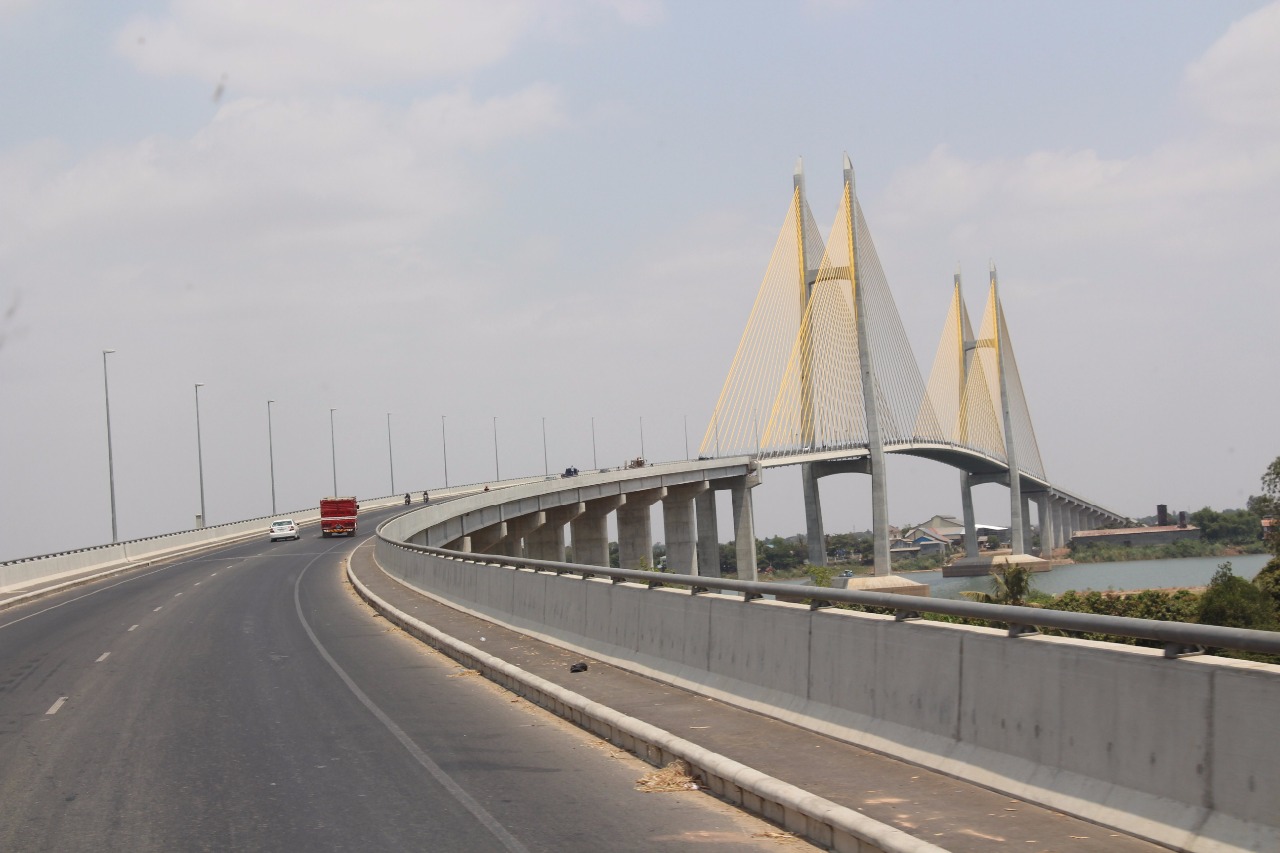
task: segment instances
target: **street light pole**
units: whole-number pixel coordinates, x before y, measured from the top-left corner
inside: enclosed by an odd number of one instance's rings
[[[333,478],[333,494],[336,498],[338,494],[336,478],[336,442],[334,430],[334,420],[333,413],[337,410],[334,408],[330,408],[331,440],[331,454]]]
[[[544,474],[549,477],[549,467],[547,451],[546,430],[546,418],[542,416],[542,434],[544,454]]]
[[[391,413],[387,413],[387,429],[389,457],[391,486],[391,490],[390,494],[395,495],[396,491],[394,479],[394,462],[392,446],[391,423]]]
[[[267,400],[269,443],[269,458],[272,504],[272,515],[274,516],[277,512],[276,489],[275,490],[274,471],[273,440],[271,406],[274,400]]]
[[[683,416],[684,430],[684,438],[686,461],[689,461],[688,437],[687,426],[687,414]]]
[[[203,475],[202,446],[200,423],[199,394],[198,390],[205,383],[195,383],[195,394],[196,414],[198,461],[200,500],[201,513],[200,518],[200,528],[207,526],[207,521]]]
[[[501,481],[500,473],[498,449],[498,434],[496,424],[496,415],[492,418],[493,426],[494,449],[495,459],[495,482]]]
[[[107,370],[107,355],[115,352],[115,350],[103,350],[104,388],[106,411],[106,417],[108,452],[109,478],[112,539],[113,544],[118,541],[117,514],[114,484],[113,452],[112,444],[110,410],[109,401],[109,390]]]
[[[448,488],[447,452],[446,418],[445,414],[441,416],[442,430],[442,449],[444,468],[444,483],[446,488]]]
[[[596,437],[594,421],[594,415],[591,419],[592,444],[593,448],[593,469],[599,470],[596,443]]]
[[[644,429],[643,428],[643,415],[639,417],[640,432],[641,454],[641,459],[645,459]]]

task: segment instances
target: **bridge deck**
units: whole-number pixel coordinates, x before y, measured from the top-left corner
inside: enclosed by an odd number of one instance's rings
[[[353,554],[352,565],[358,578],[384,600],[453,637],[489,652],[531,673],[727,757],[951,851],[977,853],[996,851],[1075,851],[1079,853],[1134,853],[1167,849],[1043,807],[1014,800],[990,790],[648,679],[588,658],[589,672],[572,674],[568,667],[583,657],[453,609],[410,590],[386,576],[373,561],[373,548],[363,546]]]

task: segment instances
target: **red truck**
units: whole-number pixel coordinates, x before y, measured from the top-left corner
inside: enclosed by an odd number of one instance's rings
[[[335,535],[354,535],[357,529],[357,497],[327,497],[320,500],[320,520],[321,530],[324,537]]]

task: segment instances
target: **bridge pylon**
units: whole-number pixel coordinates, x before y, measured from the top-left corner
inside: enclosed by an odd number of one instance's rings
[[[1026,555],[1029,549],[1029,509],[1022,490],[1023,475],[1047,483],[1000,298],[996,267],[990,267],[988,297],[979,333],[974,336],[961,293],[960,272],[955,275],[952,301],[930,376],[927,393],[948,441],[1004,462],[1011,474],[997,477],[1010,487],[1011,543],[1013,556]],[[972,507],[971,485],[993,479],[991,474],[976,479],[967,471],[960,472],[966,531],[965,548],[967,561],[979,558]],[[1038,507],[1046,507],[1045,499],[1037,499]]]

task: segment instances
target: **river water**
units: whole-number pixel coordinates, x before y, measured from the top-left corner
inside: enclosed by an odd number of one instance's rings
[[[1066,565],[1056,567],[1047,572],[1032,574],[1033,588],[1046,593],[1057,594],[1070,590],[1132,590],[1206,586],[1220,563],[1230,561],[1235,575],[1251,580],[1270,558],[1268,554],[1223,557],[1206,557]],[[939,571],[903,573],[903,577],[930,585],[930,595],[941,598],[959,598],[961,590],[990,591],[991,581],[989,577],[943,578]]]

